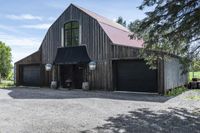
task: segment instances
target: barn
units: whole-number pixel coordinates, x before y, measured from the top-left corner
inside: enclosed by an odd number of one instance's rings
[[[144,60],[138,57],[139,51],[142,47],[143,41],[129,38],[131,32],[124,27],[106,18],[88,10],[70,3],[70,5],[49,28],[44,38],[38,51],[26,57],[15,63],[15,82],[17,86],[21,85],[26,86],[50,86],[52,81],[57,81],[59,87],[69,87],[78,89],[82,87],[82,82],[88,82],[90,90],[91,89],[113,91],[123,91],[146,92],[160,93],[162,94],[169,89],[185,84],[187,81],[187,74],[181,75],[181,65],[176,57],[172,57],[166,61],[158,61],[158,65],[156,70],[152,70],[146,65]]]

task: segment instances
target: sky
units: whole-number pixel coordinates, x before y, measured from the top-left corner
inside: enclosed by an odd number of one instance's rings
[[[10,46],[12,50],[12,63],[13,63],[25,57],[38,50],[45,35],[48,29],[51,25],[61,14],[71,3],[82,7],[101,15],[114,21],[120,16],[129,22],[137,19],[141,19],[145,17],[144,11],[140,11],[137,7],[142,3],[142,0],[0,0],[0,6],[1,4],[0,13],[0,40]]]

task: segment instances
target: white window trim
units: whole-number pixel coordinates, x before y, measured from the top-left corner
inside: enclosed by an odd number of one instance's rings
[[[61,47],[64,47],[64,27],[62,27],[61,30]]]
[[[79,21],[79,44],[77,45],[81,45],[81,40],[82,42],[81,38],[82,40],[82,26]]]

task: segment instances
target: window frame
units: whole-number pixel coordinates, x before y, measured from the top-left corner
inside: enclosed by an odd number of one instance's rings
[[[65,48],[67,46],[78,46],[80,43],[80,26],[79,21],[74,20],[72,21],[66,22],[64,25],[64,29],[63,27],[64,31],[63,33],[64,35],[64,44]],[[75,36],[73,36],[73,31],[74,31],[77,30],[78,32],[78,43],[77,44],[73,44],[73,39],[77,37]],[[66,34],[66,32],[70,32],[70,38],[69,36],[71,44],[68,44],[68,39],[67,41],[68,38]],[[74,29],[73,25],[74,21],[77,25],[78,23],[78,27],[75,27]],[[68,24],[70,24],[70,28],[68,30],[65,26]]]

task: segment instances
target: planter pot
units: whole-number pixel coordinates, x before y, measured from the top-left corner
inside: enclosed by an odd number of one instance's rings
[[[82,85],[82,89],[85,90],[89,90],[89,83],[87,82],[83,82]]]
[[[52,81],[51,84],[51,88],[53,89],[57,89],[57,81]]]

